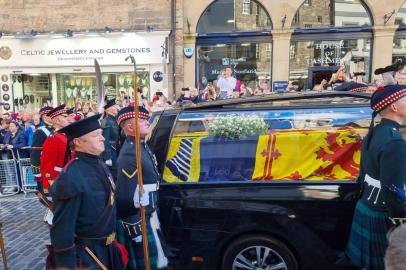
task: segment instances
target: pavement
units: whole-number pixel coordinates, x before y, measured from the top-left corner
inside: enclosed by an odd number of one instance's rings
[[[42,221],[45,213],[45,208],[31,193],[26,200],[23,194],[19,194],[8,197],[0,197],[0,221],[3,225],[2,229],[9,270],[41,270],[45,269],[45,262],[47,251],[45,246],[50,243],[49,232],[49,227]],[[0,255],[0,269],[3,269],[3,261]]]

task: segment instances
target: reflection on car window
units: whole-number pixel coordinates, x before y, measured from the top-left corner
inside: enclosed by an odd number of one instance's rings
[[[170,144],[163,175],[164,180],[171,183],[178,182],[208,182],[241,181],[308,180],[322,181],[331,180],[355,180],[359,172],[361,139],[367,132],[370,121],[371,110],[367,107],[297,109],[279,110],[203,112],[199,113],[189,112],[181,113],[176,124]]]

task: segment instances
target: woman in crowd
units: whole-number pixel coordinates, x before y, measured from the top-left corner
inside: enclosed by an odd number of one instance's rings
[[[21,150],[21,148],[27,146],[27,139],[23,131],[16,121],[11,121],[10,125],[9,126],[9,132],[5,135],[3,143],[3,149],[12,150],[15,156],[17,156],[17,151],[19,151],[20,158],[24,158],[28,157],[28,153],[24,150]]]

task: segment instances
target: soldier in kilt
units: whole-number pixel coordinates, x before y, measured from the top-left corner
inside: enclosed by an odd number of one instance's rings
[[[399,130],[401,123],[406,120],[406,85],[388,85],[377,89],[371,99],[371,107],[373,111],[371,126],[362,146],[361,159],[361,170],[359,178],[362,185],[362,194],[356,205],[349,241],[347,247],[346,254],[355,266],[368,270],[376,270],[385,269],[384,262],[384,256],[388,244],[387,233],[391,226],[395,226],[406,217],[403,200],[390,190],[396,187],[403,190],[406,182],[406,143]],[[374,118],[379,113],[382,119],[380,123],[374,127]]]
[[[47,269],[53,270],[62,269],[124,270],[127,262],[127,255],[125,249],[116,242],[116,209],[114,193],[115,185],[112,177],[106,165],[100,160],[100,156],[104,149],[104,139],[99,121],[101,115],[95,115],[69,125],[59,131],[67,134],[67,137],[77,154],[76,158],[66,165],[59,176],[57,181],[51,186],[50,191],[54,204],[54,215],[53,224],[50,230],[50,237],[52,245],[49,249],[50,253],[47,258]]]
[[[125,245],[129,253],[129,262],[127,268],[129,270],[141,270],[145,269],[145,265],[142,238],[141,226],[140,205],[145,206],[146,212],[146,219],[148,246],[151,270],[157,269],[161,266],[166,268],[167,260],[163,253],[157,233],[155,223],[150,223],[158,220],[156,211],[159,174],[154,157],[144,139],[148,132],[148,124],[149,112],[144,108],[139,106],[139,125],[141,144],[141,160],[144,185],[144,192],[140,199],[137,176],[136,158],[134,140],[134,107],[130,106],[120,110],[117,116],[117,122],[126,134],[126,139],[120,151],[117,162],[117,187],[116,191],[118,222],[117,226],[118,240],[121,244]]]

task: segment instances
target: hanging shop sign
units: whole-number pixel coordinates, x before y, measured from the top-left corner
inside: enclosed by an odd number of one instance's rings
[[[82,36],[66,38],[60,38],[38,37],[30,39],[2,38],[0,41],[0,67],[39,67],[62,66],[92,66],[95,58],[103,65],[126,65],[125,58],[130,54],[134,56],[138,64],[162,64],[162,47],[168,34],[167,32],[155,32],[153,33],[136,33],[112,34],[92,37],[86,36]]]

